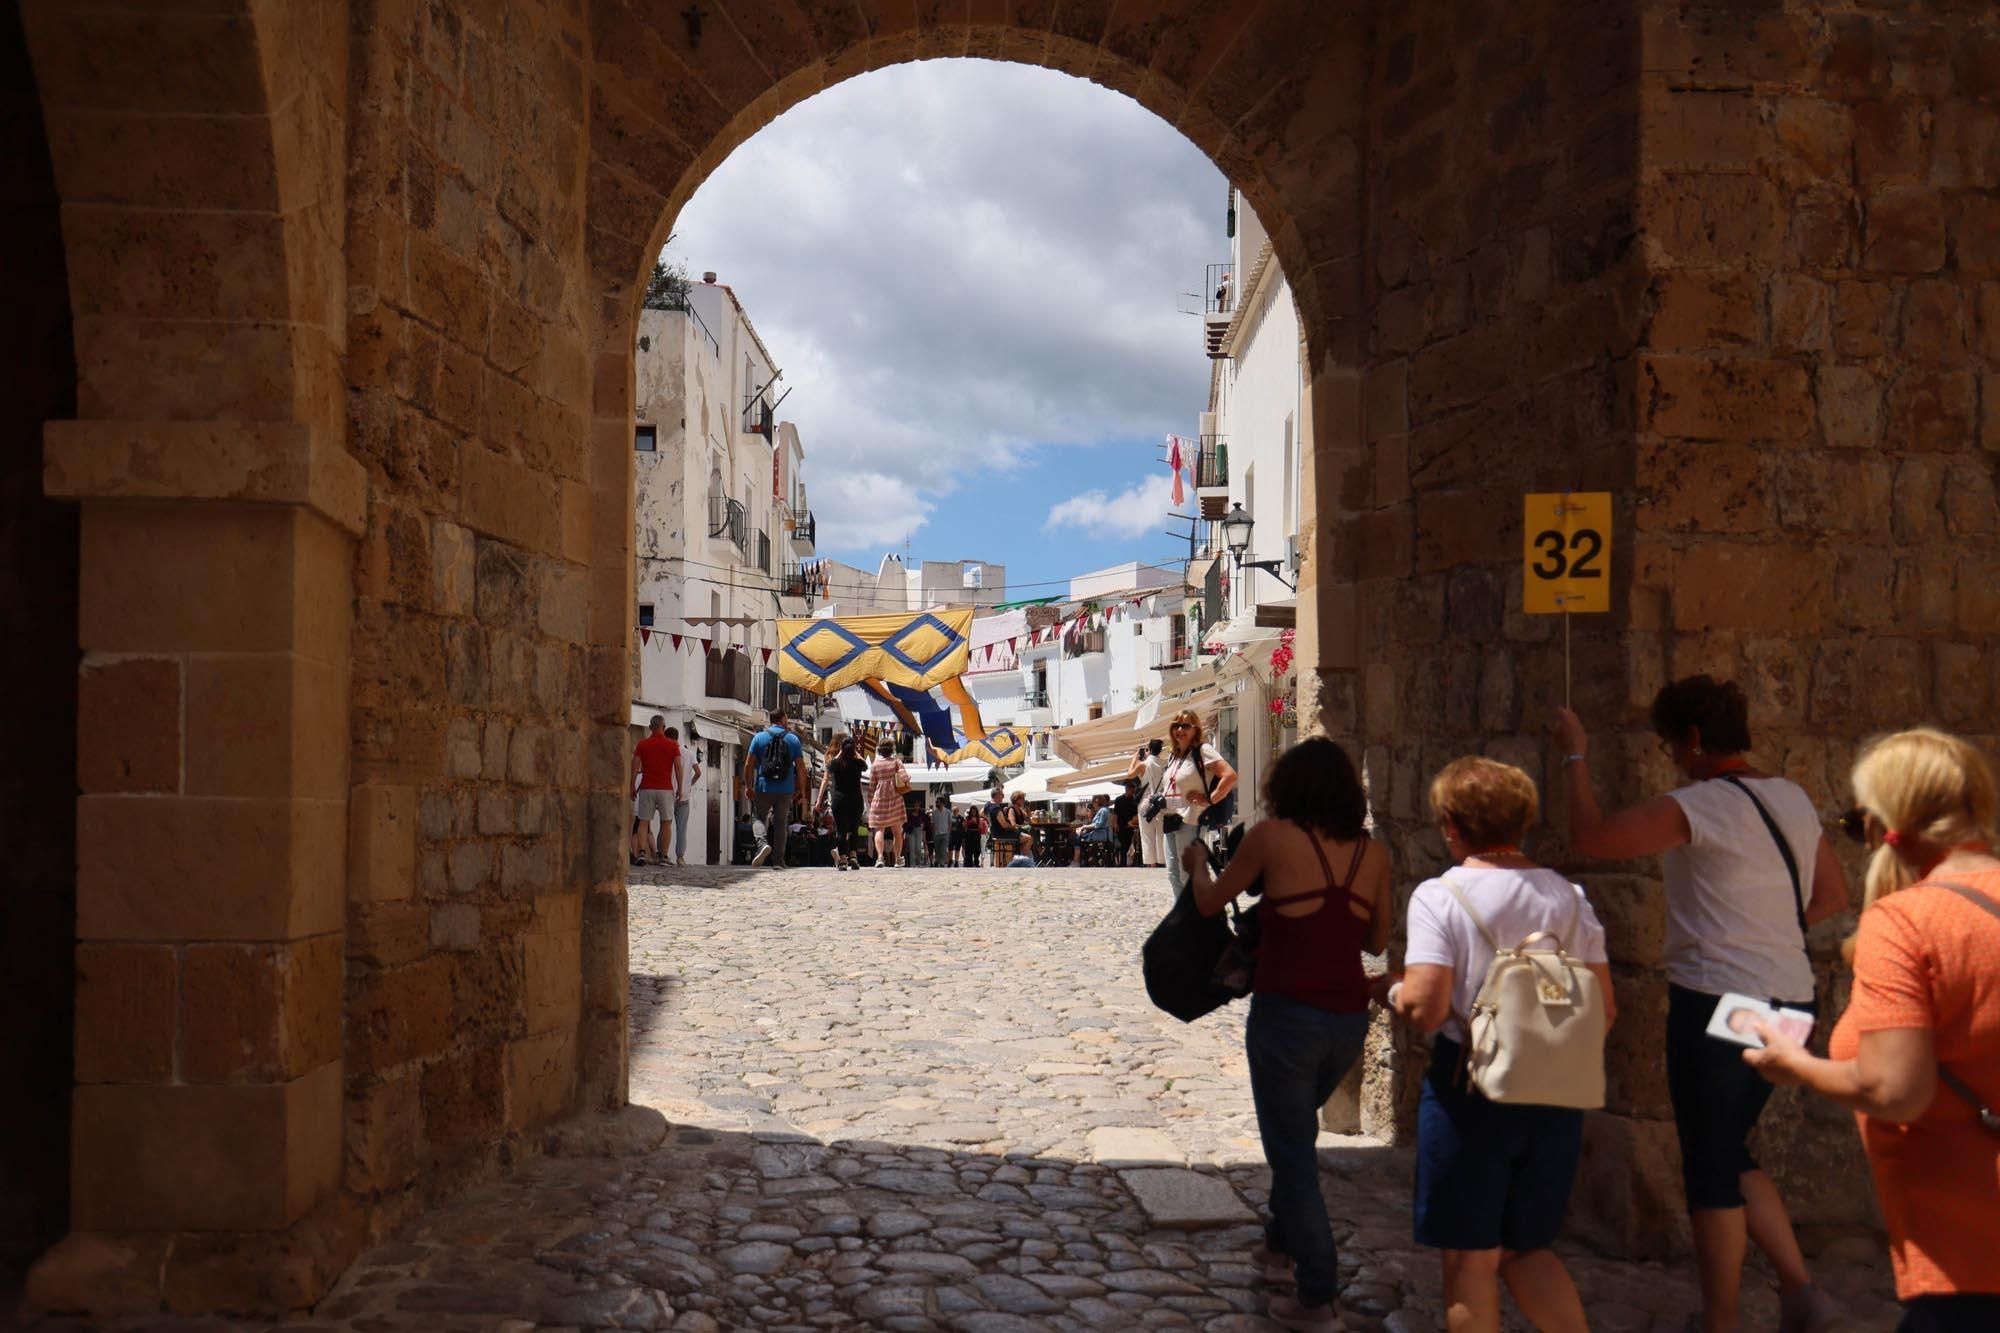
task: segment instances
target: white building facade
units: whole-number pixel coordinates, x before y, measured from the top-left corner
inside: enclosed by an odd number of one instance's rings
[[[806,574],[816,535],[803,478],[804,449],[795,426],[775,420],[780,370],[732,290],[708,278],[690,286],[684,309],[642,311],[636,350],[636,641],[632,719],[635,729],[657,714],[679,729],[683,746],[693,744],[704,768],[690,819],[687,855],[692,862],[714,864],[729,860],[737,815],[730,780],[741,764],[743,748],[774,706],[794,704],[795,692],[780,688],[774,660],[776,617],[805,613]]]

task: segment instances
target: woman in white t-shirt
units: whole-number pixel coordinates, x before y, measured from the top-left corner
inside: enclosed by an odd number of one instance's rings
[[[1419,1105],[1414,1231],[1418,1243],[1441,1250],[1448,1325],[1466,1333],[1499,1333],[1501,1280],[1536,1328],[1553,1333],[1581,1333],[1587,1326],[1579,1292],[1551,1246],[1562,1226],[1582,1148],[1582,1112],[1573,1108],[1492,1102],[1465,1084],[1463,1015],[1469,1014],[1495,957],[1486,933],[1509,947],[1540,931],[1552,933],[1571,957],[1595,973],[1609,1022],[1616,1012],[1602,926],[1580,888],[1522,855],[1520,845],[1538,815],[1534,781],[1518,767],[1470,756],[1447,765],[1431,783],[1430,802],[1455,867],[1416,888],[1408,905],[1405,972],[1382,996],[1390,1010],[1435,1037]]]
[[[1575,712],[1558,709],[1555,727],[1568,799],[1570,847],[1581,855],[1620,861],[1663,853],[1667,908],[1667,1069],[1702,1292],[1703,1312],[1689,1327],[1699,1333],[1731,1333],[1739,1327],[1739,1290],[1748,1241],[1754,1241],[1778,1274],[1781,1297],[1780,1333],[1821,1333],[1840,1318],[1833,1301],[1812,1283],[1782,1199],[1746,1145],[1771,1091],[1741,1059],[1741,1048],[1709,1038],[1705,1032],[1719,996],[1730,991],[1799,1008],[1815,1007],[1815,980],[1804,932],[1809,925],[1847,910],[1846,880],[1808,795],[1794,783],[1759,771],[1744,758],[1750,744],[1746,697],[1736,684],[1698,675],[1669,683],[1652,701],[1651,721],[1662,748],[1689,782],[1667,794],[1609,815],[1601,814],[1589,781],[1587,733]]]
[[[1239,776],[1215,747],[1207,743],[1199,715],[1190,708],[1175,714],[1169,729],[1171,751],[1162,774],[1160,792],[1165,798],[1162,825],[1165,832],[1166,854],[1171,889],[1177,897],[1188,882],[1182,860],[1184,849],[1194,840],[1203,819],[1230,797]]]

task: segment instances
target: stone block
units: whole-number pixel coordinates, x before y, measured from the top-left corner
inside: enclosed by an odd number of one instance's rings
[[[1957,573],[1956,625],[1962,631],[1972,634],[2000,634],[2000,559],[1967,554],[1959,559]]]
[[[1785,97],[1779,100],[1773,128],[1783,159],[1795,165],[1798,172],[1808,180],[1845,180],[1851,173],[1854,129],[1851,109],[1837,101],[1806,97]]]
[[[531,551],[553,552],[559,547],[559,496],[549,478],[500,453],[478,445],[469,445],[461,454],[460,520],[468,527],[482,534],[517,544]]]
[[[346,1069],[354,1076],[370,1074],[442,1051],[452,1042],[452,963],[447,956],[434,955],[402,967],[358,969],[348,980],[345,1029]]]
[[[1933,363],[1963,364],[1966,345],[1965,293],[1956,283],[1940,280],[1921,280],[1910,284],[1904,303],[1901,345],[1905,353],[1912,359]],[[1960,258],[1963,266],[1964,252],[1961,245]],[[2000,226],[2000,214],[1993,221]]]
[[[1765,481],[1765,451],[1749,445],[1697,444],[1675,440],[1641,442],[1639,453],[1639,472],[1651,502],[1638,508],[1634,519],[1639,530],[1752,533],[1764,530],[1770,523],[1769,489]]]
[[[340,1044],[343,947],[341,935],[330,934],[281,945],[191,944],[183,952],[180,994],[180,1056],[182,1081],[189,1083],[284,1083],[337,1058]]]
[[[1119,1172],[1120,1178],[1130,1190],[1155,1228],[1188,1230],[1238,1226],[1254,1222],[1256,1217],[1225,1177],[1181,1168],[1142,1168]]]
[[[174,792],[180,790],[182,771],[182,662],[172,658],[105,658],[86,657],[79,672],[77,735],[78,784],[85,793]]]
[[[346,954],[351,961],[377,967],[397,967],[421,959],[429,950],[429,909],[424,902],[412,899],[351,904],[348,912]]]
[[[532,1036],[507,1045],[506,1122],[508,1130],[519,1133],[549,1122],[574,1109],[577,1103],[576,1031],[572,1026]]]
[[[1156,1129],[1128,1126],[1103,1126],[1090,1131],[1086,1137],[1091,1160],[1099,1165],[1114,1168],[1126,1168],[1151,1164],[1185,1165],[1186,1153],[1170,1136]]]
[[[288,940],[340,930],[344,903],[345,810],[339,801],[87,796],[78,801],[78,936],[84,940]]]
[[[1607,1109],[1625,1115],[1659,1119],[1671,1115],[1662,1045],[1667,1009],[1667,984],[1654,973],[1635,973],[1621,966],[1613,970],[1619,1014],[1606,1041]]]
[[[1823,350],[1831,345],[1831,287],[1820,280],[1793,273],[1778,273],[1771,276],[1767,295],[1771,343],[1774,349]]]
[[[247,1086],[82,1086],[74,1094],[72,1206],[75,1226],[102,1231],[274,1230],[294,1222],[337,1184],[340,1170],[341,1080],[339,1063],[330,1063],[288,1083]]]
[[[2000,233],[2000,202],[1984,196],[1966,193],[1955,200],[1952,226],[1954,258],[1958,269],[1969,277],[1990,278],[2000,274]]]
[[[1673,592],[1673,622],[1675,629],[1697,631],[1740,629],[1779,633],[1815,630],[1825,622],[1832,558],[1816,551],[1788,546],[1762,546],[1720,541],[1690,548],[1679,555]]]
[[[1648,346],[1663,350],[1695,350],[1752,346],[1761,341],[1763,324],[1758,278],[1750,272],[1721,270],[1667,270],[1655,276],[1655,306],[1647,337]]]
[[[400,1072],[350,1088],[345,1107],[343,1186],[349,1191],[366,1195],[395,1188],[409,1182],[419,1169],[422,1120],[418,1075]]]
[[[1858,102],[1852,108],[1854,158],[1856,182],[1865,188],[1922,184],[1926,177],[1924,121],[1926,106],[1915,98],[1896,97]]]
[[[448,616],[468,616],[473,613],[475,589],[474,560],[474,538],[468,530],[460,525],[439,519],[432,522],[431,537],[431,607],[438,614]]]
[[[1670,1259],[1686,1254],[1691,1244],[1680,1177],[1678,1146],[1671,1121],[1634,1119],[1605,1112],[1586,1112],[1583,1151],[1566,1223],[1568,1233],[1600,1251],[1635,1258]]]
[[[198,654],[188,660],[186,706],[186,790],[193,796],[264,797],[287,795],[337,800],[345,794],[348,743],[346,673],[331,664],[291,653],[250,654]]]
[[[1641,155],[1648,166],[1660,170],[1753,170],[1768,156],[1772,135],[1760,99],[1747,91],[1670,90],[1650,84],[1642,95]]]
[[[1642,876],[1592,873],[1585,877],[1586,895],[1605,932],[1608,955],[1613,962],[1636,967],[1656,967],[1663,959],[1666,934],[1665,893],[1660,881]]]
[[[481,913],[477,907],[466,903],[447,903],[432,908],[430,914],[429,944],[432,949],[447,952],[471,952],[479,946]]]
[[[1740,357],[1712,359],[1654,354],[1642,358],[1640,388],[1646,429],[1665,437],[1714,441],[1798,440],[1810,431],[1815,415],[1807,370],[1796,363]]]
[[[1935,273],[1943,267],[1946,253],[1946,216],[1942,195],[1928,188],[1910,188],[1885,191],[1870,198],[1866,206],[1863,266],[1875,274],[1908,275]]]
[[[348,800],[348,888],[350,902],[388,902],[411,897],[416,883],[416,849],[418,826],[417,794],[413,787],[366,783],[350,788]]]
[[[531,1033],[540,1033],[559,1028],[573,1028],[580,1013],[582,998],[582,937],[580,933],[551,934],[529,933],[522,939],[527,1029]]]
[[[1668,174],[1642,187],[1640,205],[1647,233],[1666,266],[1774,265],[1779,256],[1788,211],[1780,207],[1772,184],[1757,176],[1708,173]]]
[[[84,943],[76,948],[75,1075],[77,1083],[168,1083],[174,1076],[174,999],[176,982],[174,950],[168,946]]]
[[[1953,452],[1972,449],[1978,427],[1978,379],[1971,370],[1913,367],[1905,370],[1888,390],[1888,443],[1899,450]]]
[[[86,649],[149,652],[301,652],[329,663],[346,660],[352,580],[350,541],[336,526],[293,507],[243,504],[126,504],[85,502],[82,534],[79,636]]]
[[[421,1160],[435,1160],[447,1151],[463,1150],[494,1141],[505,1124],[504,1046],[486,1045],[455,1053],[427,1066],[421,1075],[422,1133]]]
[[[1880,443],[1883,431],[1884,388],[1877,376],[1869,368],[1856,366],[1824,366],[1816,374],[1816,394],[1821,435],[1826,444],[1835,448],[1873,449]]]

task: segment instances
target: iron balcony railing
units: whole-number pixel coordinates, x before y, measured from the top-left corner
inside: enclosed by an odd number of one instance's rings
[[[1031,689],[1023,694],[1023,706],[1029,708],[1049,708],[1049,698],[1046,689]]]
[[[1232,313],[1237,294],[1234,290],[1233,263],[1225,262],[1207,265],[1204,292],[1204,313],[1211,315],[1226,315]]]
[[[781,596],[810,599],[814,594],[813,581],[807,577],[808,571],[800,562],[790,561],[784,563],[780,574],[779,587]]]
[[[1229,484],[1228,436],[1219,434],[1206,434],[1199,437],[1194,470],[1194,484],[1197,489],[1226,488]]]
[[[741,503],[725,496],[710,496],[709,528],[711,537],[728,540],[740,550],[746,546],[747,532],[746,513]]]
[[[816,549],[816,518],[810,510],[801,509],[796,511],[797,515],[791,533],[791,540],[795,550],[809,554]]]
[[[774,432],[774,408],[769,399],[761,394],[753,398],[746,407],[744,418],[744,433],[761,435],[767,440],[772,439]]]

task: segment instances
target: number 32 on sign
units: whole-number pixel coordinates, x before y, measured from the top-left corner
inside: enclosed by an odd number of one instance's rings
[[[1610,611],[1611,495],[1608,491],[1529,494],[1525,497],[1523,612],[1530,614],[1587,613]]]

